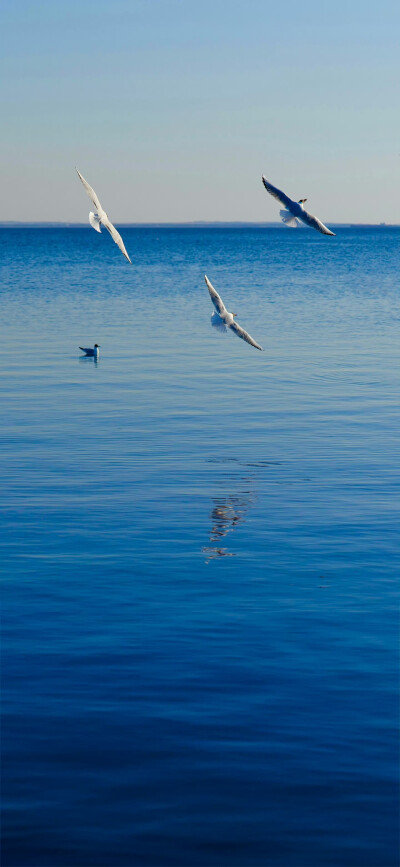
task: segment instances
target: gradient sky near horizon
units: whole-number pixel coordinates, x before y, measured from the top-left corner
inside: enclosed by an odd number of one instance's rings
[[[262,188],[261,173],[294,198],[308,197],[308,208],[326,222],[400,223],[400,173],[399,50],[400,8],[398,0],[336,0],[274,1],[264,0],[53,0],[3,0],[0,14],[2,35],[1,86],[2,139],[1,144],[2,187],[0,221],[86,221],[90,204],[74,170],[75,164],[93,186],[114,222],[172,222],[199,220],[277,221],[279,206]]]

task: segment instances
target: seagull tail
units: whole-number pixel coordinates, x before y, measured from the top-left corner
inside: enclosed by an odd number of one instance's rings
[[[89,220],[90,224],[97,232],[101,233],[101,226],[99,218],[92,212],[90,212],[89,215]]]
[[[280,210],[280,215],[283,223],[289,227],[293,228],[298,227],[298,223],[296,218],[291,214],[291,212],[285,209],[281,209],[283,210]]]

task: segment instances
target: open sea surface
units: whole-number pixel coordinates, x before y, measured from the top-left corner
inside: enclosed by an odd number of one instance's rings
[[[339,228],[335,239],[307,230],[251,228],[126,228],[121,231],[134,265],[129,266],[106,232],[101,237],[88,228],[0,229],[2,310],[0,328],[2,430],[0,555],[3,568],[3,867],[394,867],[398,864],[399,530],[399,351],[400,299],[398,275],[400,230],[395,228]],[[210,327],[212,307],[204,281],[204,273],[265,352]],[[78,346],[102,345],[99,363],[80,357]]]

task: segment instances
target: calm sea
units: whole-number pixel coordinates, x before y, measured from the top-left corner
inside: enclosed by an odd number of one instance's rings
[[[381,867],[398,865],[398,665],[399,491],[399,229],[340,229],[334,239],[304,229],[126,229],[121,232],[134,265],[129,266],[108,236],[87,229],[2,229],[0,235],[2,262],[1,368],[2,454],[0,477],[2,497],[1,560],[5,571],[3,631],[3,867]],[[212,308],[204,280],[205,273],[265,352],[210,327]],[[80,357],[78,346],[102,345],[99,363]]]

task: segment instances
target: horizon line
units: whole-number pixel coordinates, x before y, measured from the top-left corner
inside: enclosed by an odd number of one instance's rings
[[[194,220],[192,221],[160,222],[117,222],[120,227],[130,228],[195,227],[270,227],[283,229],[287,228],[281,221],[238,221],[216,220]],[[0,228],[15,227],[27,227],[31,226],[46,227],[82,228],[88,226],[88,222],[43,220],[41,221],[28,221],[18,220],[12,221],[0,220]],[[400,223],[384,223],[332,222],[328,221],[333,227],[354,227],[395,228],[400,226]]]

